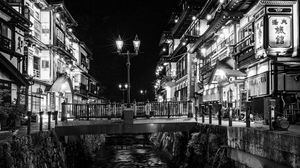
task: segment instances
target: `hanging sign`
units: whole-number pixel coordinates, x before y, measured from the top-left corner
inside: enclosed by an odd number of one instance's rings
[[[291,24],[292,16],[277,16],[273,15],[275,16],[269,16],[269,47],[272,48],[290,48],[292,44],[291,33],[292,28]]]
[[[256,55],[257,57],[260,56],[259,52],[257,52],[263,49],[264,39],[264,23],[263,18],[261,18],[255,22],[255,45]]]
[[[23,55],[24,55],[24,42],[25,44],[24,39],[24,32],[21,30],[17,28],[15,28],[15,52],[20,54]]]

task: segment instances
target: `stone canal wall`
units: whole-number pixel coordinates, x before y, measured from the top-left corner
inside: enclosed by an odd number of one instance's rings
[[[170,167],[191,168],[198,167],[202,167],[204,168],[209,167],[213,167],[234,168],[234,162],[227,158],[226,151],[227,148],[225,148],[227,141],[224,137],[226,137],[226,130],[223,128],[217,128],[213,130],[208,126],[206,127],[199,127],[194,130],[192,134],[179,132],[173,133],[162,133],[152,134],[150,138],[159,153],[163,153],[163,154],[168,161],[168,163],[171,163]]]
[[[262,130],[258,129],[239,127],[227,127],[226,130],[228,143],[227,144],[230,150],[229,156],[238,162],[251,167],[261,168],[266,167],[289,167],[300,168],[300,137],[295,135],[290,134],[286,132]],[[216,127],[221,127],[219,126],[213,126]]]
[[[283,168],[287,167],[300,168],[300,137],[295,136],[284,132],[273,132],[265,130],[241,127],[230,127],[214,125],[199,125],[187,135],[179,132],[173,133],[158,133],[150,135],[150,139],[159,152],[163,152],[165,157],[172,163],[176,163],[180,167],[192,168],[193,167],[214,167],[226,167],[230,168],[239,167],[245,168],[249,167],[256,168]]]
[[[56,136],[54,132],[41,132],[43,133],[32,134],[31,136],[13,137],[12,139],[4,141],[0,143],[0,168],[26,168],[45,167],[66,168],[64,152],[61,144]]]
[[[92,165],[95,159],[95,153],[100,149],[101,149],[105,142],[105,136],[102,134],[98,135],[91,135],[71,136],[67,136],[63,139],[62,140],[65,151],[66,159],[66,164],[68,168],[77,168],[88,167]]]
[[[94,153],[101,148],[105,141],[105,135],[93,135],[71,136],[58,138],[55,133],[56,132],[43,132],[32,134],[29,136],[14,137],[0,142],[0,168],[78,168],[85,167],[92,163],[94,158]]]

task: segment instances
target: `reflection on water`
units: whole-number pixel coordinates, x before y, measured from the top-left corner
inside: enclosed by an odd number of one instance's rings
[[[102,150],[97,153],[95,163],[93,167],[94,168],[166,168],[168,167],[166,163],[165,163],[156,155],[154,151],[150,145],[133,145],[129,146],[104,146]]]

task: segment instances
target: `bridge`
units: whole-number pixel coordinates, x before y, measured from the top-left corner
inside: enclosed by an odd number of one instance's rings
[[[74,135],[91,134],[137,134],[161,132],[173,132],[178,131],[187,132],[193,128],[197,123],[193,115],[194,110],[192,101],[178,101],[176,102],[154,102],[134,103],[128,108],[123,104],[116,103],[96,104],[85,104],[63,103],[62,106],[62,113],[58,116],[62,122],[59,122],[55,128],[56,133],[60,136]]]

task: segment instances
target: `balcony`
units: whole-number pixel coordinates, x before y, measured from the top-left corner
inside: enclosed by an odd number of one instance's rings
[[[40,78],[40,70],[38,69],[33,69],[33,74],[35,78]]]
[[[233,55],[238,63],[239,66],[242,66],[250,62],[254,59],[255,59],[254,44],[255,44],[254,39],[254,35],[255,34],[251,33],[236,44],[233,48]]]
[[[80,94],[85,95],[87,95],[87,86],[83,84],[80,84],[80,88],[79,86],[80,91],[79,89]]]
[[[73,55],[73,51],[71,49],[67,49],[65,45],[66,44],[64,44],[58,40],[56,40],[56,46],[53,48],[56,49],[59,54],[66,56],[66,58],[76,61],[76,59]]]
[[[179,19],[175,25],[172,29],[171,31],[171,35],[175,38],[180,38],[185,32],[192,22],[193,22],[192,17],[196,15],[201,8],[202,4],[201,5],[201,1],[195,0],[191,0],[183,3],[185,7],[184,8],[181,13],[179,17]]]
[[[183,70],[185,71],[182,71],[178,73],[177,72],[176,79],[177,80],[178,80],[187,75],[187,70]]]
[[[10,50],[12,49],[12,44],[11,39],[8,38],[2,35],[0,35],[0,47],[5,49]]]

